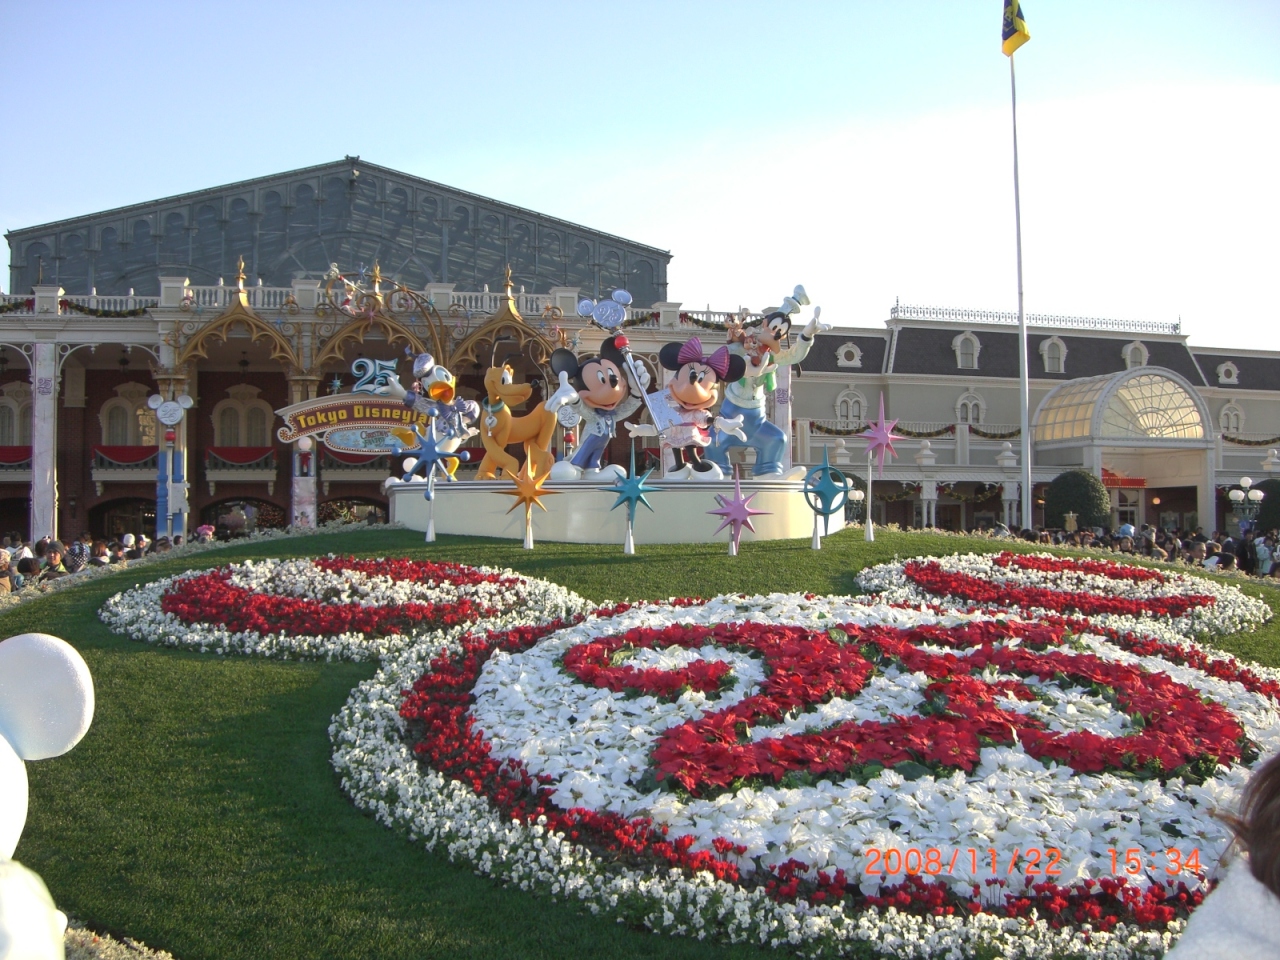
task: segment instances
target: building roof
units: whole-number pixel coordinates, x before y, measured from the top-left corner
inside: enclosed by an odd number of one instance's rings
[[[902,324],[896,327],[896,341],[892,353],[892,373],[973,378],[1019,378],[1018,332],[950,324],[943,325]],[[1028,370],[1031,378],[1063,381],[1111,374],[1126,370],[1124,348],[1131,343],[1140,341],[1147,350],[1149,364],[1174,370],[1196,385],[1204,385],[1204,379],[1183,339],[1121,332],[1108,335],[1065,335],[1052,330],[1039,329],[1028,332]],[[965,332],[973,333],[980,345],[976,369],[958,369],[953,341]],[[1040,352],[1041,343],[1055,337],[1067,348],[1063,373],[1047,373]]]
[[[160,275],[188,276],[200,285],[234,274],[237,257],[244,256],[251,284],[260,276],[266,286],[288,286],[295,277],[322,277],[332,261],[349,273],[379,260],[384,276],[420,289],[430,282],[454,282],[471,289],[501,285],[506,264],[511,263],[516,284],[538,294],[558,285],[577,286],[594,294],[625,286],[642,306],[665,298],[669,252],[348,156],[342,160],[8,232],[11,291],[26,291],[42,273],[45,282],[58,282],[70,293],[122,294],[132,287],[139,295],[155,294]]]
[[[885,332],[869,331],[858,331],[851,333],[832,332],[815,336],[814,344],[802,365],[803,369],[819,372],[878,374],[883,373],[889,335]],[[840,364],[838,352],[843,345],[853,343],[861,353],[861,366],[855,367]]]
[[[1207,352],[1196,349],[1194,353],[1209,386],[1223,386],[1238,390],[1267,390],[1274,391],[1280,389],[1280,355],[1269,355],[1261,354],[1249,355],[1231,352]],[[1237,368],[1236,384],[1219,380],[1218,368],[1229,362]]]

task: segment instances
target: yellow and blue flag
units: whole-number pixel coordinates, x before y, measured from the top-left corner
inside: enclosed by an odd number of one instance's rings
[[[1002,50],[1005,55],[1010,56],[1022,45],[1030,39],[1030,34],[1022,13],[1019,0],[1004,0],[1004,5],[1002,31]]]

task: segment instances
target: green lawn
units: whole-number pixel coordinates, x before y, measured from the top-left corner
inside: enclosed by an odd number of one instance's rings
[[[417,533],[374,529],[226,549],[112,575],[24,605],[0,617],[0,638],[29,630],[59,634],[81,650],[96,680],[97,710],[91,731],[66,757],[30,764],[31,812],[16,856],[43,876],[59,906],[93,927],[169,950],[180,960],[251,958],[502,958],[763,957],[762,950],[715,946],[633,930],[491,883],[393,833],[351,807],[330,770],[327,725],[356,682],[373,675],[373,665],[287,663],[159,650],[112,635],[95,613],[107,596],[143,580],[250,557],[347,553],[443,559],[503,566],[556,581],[594,600],[787,591],[848,594],[861,567],[898,556],[1001,549],[1001,544],[932,535],[882,532],[868,545],[857,530],[832,536],[818,553],[805,541],[744,544],[739,558],[727,558],[724,544],[640,548],[639,556],[624,558],[619,548],[540,543],[532,553],[504,541],[447,537],[428,547]],[[1280,666],[1280,622],[1219,644],[1234,654]],[[1280,590],[1249,585],[1246,589],[1280,609]]]

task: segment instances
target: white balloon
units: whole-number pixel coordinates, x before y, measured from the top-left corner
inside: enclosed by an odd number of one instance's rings
[[[11,858],[24,827],[28,809],[28,782],[24,763],[7,740],[0,736],[0,862]]]
[[[0,735],[9,741],[18,756],[28,761],[59,756],[74,747],[87,731],[91,723],[95,705],[93,682],[87,665],[77,651],[63,640],[47,634],[31,633],[12,637],[0,643]]]

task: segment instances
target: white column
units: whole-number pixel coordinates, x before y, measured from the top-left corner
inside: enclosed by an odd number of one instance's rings
[[[1205,453],[1203,472],[1197,487],[1197,525],[1211,531],[1216,525],[1216,509],[1215,462],[1218,458],[1214,448],[1209,448]]]
[[[808,463],[808,451],[792,451],[792,418],[791,365],[786,365],[778,368],[775,373],[776,387],[773,396],[774,401],[771,419],[783,432],[787,441],[782,458],[782,468],[784,473],[791,468],[797,457]],[[799,437],[795,439],[799,446]]]
[[[57,436],[57,348],[55,343],[34,343],[31,376],[33,393],[32,416],[32,480],[30,518],[32,539],[38,540],[46,535],[56,537],[57,509],[56,470]]]

